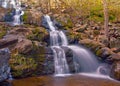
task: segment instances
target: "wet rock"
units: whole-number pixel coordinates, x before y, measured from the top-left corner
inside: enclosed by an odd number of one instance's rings
[[[105,47],[103,48],[101,48],[101,55],[99,56],[101,56],[103,60],[107,59],[107,57],[108,57],[113,53],[109,48]]]
[[[5,48],[7,49],[1,49],[0,52],[0,82],[5,80],[9,78],[10,72],[10,68],[8,62],[10,58],[10,54],[9,49]]]
[[[115,62],[112,66],[111,73],[111,75],[110,76],[115,79],[120,80],[120,61]]]
[[[73,51],[67,47],[61,47],[64,49],[66,57],[67,62],[69,66],[70,73],[75,73],[76,72],[75,67],[74,60]]]
[[[46,54],[51,54],[52,56],[53,52],[52,49],[50,47],[46,47],[45,51],[46,49]]]
[[[52,55],[47,54],[45,58],[45,61],[44,65],[45,71],[43,73],[48,75],[49,74],[54,74],[54,56]]]
[[[54,74],[54,57],[52,49],[50,47],[46,47],[45,50],[46,50],[45,54],[46,52],[45,56],[45,60],[44,65],[45,69],[44,74],[48,74],[46,75],[50,74]]]

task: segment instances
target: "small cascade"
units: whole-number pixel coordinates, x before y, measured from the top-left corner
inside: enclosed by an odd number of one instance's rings
[[[9,17],[8,18],[9,18],[13,21],[9,21],[9,19],[5,19],[5,21],[11,25],[12,26],[22,25],[23,24],[22,19],[23,14],[24,16],[24,12],[21,7],[21,2],[18,0],[5,0],[1,1],[1,6],[4,8],[12,8],[13,10],[9,15]],[[6,16],[4,17],[7,18]]]
[[[47,28],[48,30],[49,28],[50,38],[50,44],[52,45],[50,45],[54,55],[54,62],[55,70],[55,74],[66,74],[70,73],[69,67],[67,62],[66,58],[68,59],[70,57],[66,57],[64,49],[62,48],[65,47],[71,50],[72,50],[73,54],[73,60],[74,68],[77,73],[80,73],[84,75],[91,75],[100,76],[107,75],[107,71],[105,70],[104,69],[105,65],[101,66],[101,64],[98,60],[97,57],[88,50],[80,46],[73,45],[69,45],[68,42],[67,38],[63,31],[59,31],[57,27],[48,15],[45,15],[43,19],[43,26]]]
[[[1,7],[6,8],[15,8],[17,3],[20,1],[18,0],[0,0],[1,4],[0,2],[1,6]]]
[[[5,1],[1,1],[1,5],[3,8],[7,8],[8,6],[8,2],[10,1],[6,0],[3,0]]]
[[[51,47],[52,49],[54,54],[54,58],[55,64],[54,62],[55,66],[55,74],[64,74],[69,73],[69,68],[67,64],[66,57],[64,50],[59,46],[53,46]]]
[[[24,14],[24,12],[21,7],[21,2],[17,1],[16,3],[15,0],[12,0],[11,3],[13,5],[14,9],[14,13],[15,13],[13,17],[13,21],[11,22],[10,22],[12,26],[22,25],[23,24],[21,16],[22,17]]]
[[[11,22],[11,25],[14,26],[20,25],[24,23],[21,21],[21,16],[25,14],[24,13],[21,8],[22,7],[16,7],[15,10],[15,15],[13,17],[13,22]]]
[[[63,45],[67,45],[67,40],[65,36],[66,35],[62,35],[65,34],[61,31],[56,30],[56,28],[48,15],[47,15],[45,16],[44,16],[46,20],[50,30],[49,34],[50,32],[50,34],[51,49],[53,50],[54,58],[54,64],[55,70],[55,74],[68,74],[69,73],[69,69],[68,64],[66,58],[65,52],[64,49],[63,50],[61,46]]]
[[[99,62],[98,61],[93,54],[84,48],[79,46],[71,45],[72,46],[68,46],[73,52],[74,63],[76,71],[79,71],[87,73],[91,73],[95,72],[95,69],[96,71],[99,66]]]
[[[15,8],[16,6],[16,1],[15,0],[11,0],[10,3],[9,3],[11,8]]]

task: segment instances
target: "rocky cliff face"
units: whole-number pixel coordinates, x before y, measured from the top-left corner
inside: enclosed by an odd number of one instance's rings
[[[0,52],[0,82],[5,80],[9,78],[10,74],[10,68],[8,62],[10,58],[10,53],[8,49],[7,48],[5,49],[1,49]]]

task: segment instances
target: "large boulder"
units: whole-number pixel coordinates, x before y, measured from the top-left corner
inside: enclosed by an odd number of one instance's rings
[[[27,39],[21,39],[16,45],[13,49],[15,50],[16,48],[20,54],[21,53],[25,54],[31,51],[33,47],[32,41],[31,41]]]
[[[120,61],[116,61],[112,66],[111,72],[110,76],[113,78],[118,79],[116,80],[120,80]]]
[[[16,35],[17,37],[20,36],[26,36],[32,33],[33,32],[29,29],[31,28],[19,27],[15,27],[14,29],[10,30],[8,34],[7,35],[9,38],[9,35]]]
[[[4,49],[1,49],[0,52],[0,82],[5,80],[9,78],[10,74],[10,68],[8,62],[10,58],[10,53],[8,48]]]
[[[0,48],[4,48],[10,46],[11,46],[19,41],[18,40],[15,36],[11,36],[13,37],[2,39],[0,39]]]
[[[32,42],[33,41],[31,41],[26,38],[27,36],[28,35],[32,33],[29,29],[23,28],[16,28],[14,29],[10,31],[8,31],[10,32],[5,35],[7,36],[2,37],[4,38],[0,40],[0,48],[2,48],[9,47],[11,51],[15,51],[13,50],[17,49],[19,53],[25,53],[23,54],[27,53],[32,50],[32,44],[33,46]]]

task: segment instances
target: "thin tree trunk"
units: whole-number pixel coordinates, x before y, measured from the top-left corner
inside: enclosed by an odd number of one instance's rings
[[[103,4],[104,12],[104,26],[106,38],[108,43],[107,42],[107,46],[109,46],[109,39],[110,41],[109,32],[109,25],[108,27],[109,21],[108,8],[107,0],[103,0]]]

